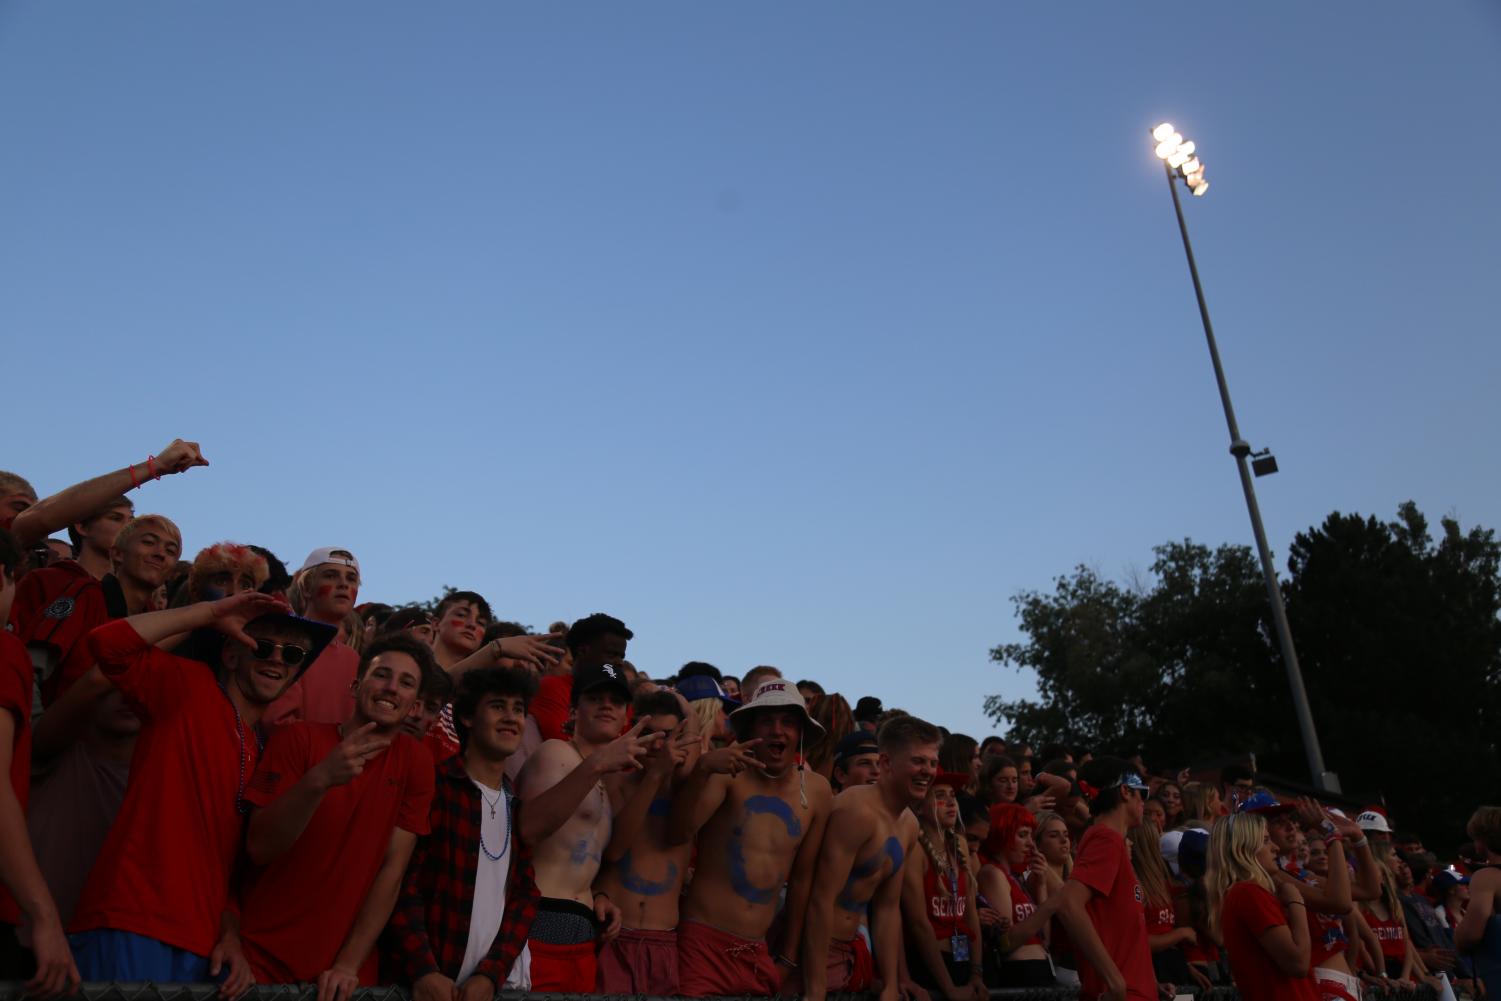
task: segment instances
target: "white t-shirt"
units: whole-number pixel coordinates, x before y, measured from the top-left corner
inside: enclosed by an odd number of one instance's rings
[[[462,985],[488,953],[502,922],[506,901],[505,891],[512,855],[510,840],[513,807],[512,796],[472,779],[481,795],[481,841],[466,952],[456,983]],[[531,990],[529,950],[525,946],[518,956],[502,988],[524,990]]]

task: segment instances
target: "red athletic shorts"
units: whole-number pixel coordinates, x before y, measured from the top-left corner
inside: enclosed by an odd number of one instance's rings
[[[591,993],[595,990],[596,962],[593,942],[568,945],[559,945],[530,940],[528,944],[531,957],[532,991],[540,993]]]
[[[679,995],[690,997],[757,995],[768,996],[778,994],[781,979],[765,941],[745,939],[701,923],[687,920],[681,922],[678,929]]]
[[[830,992],[869,993],[874,980],[873,960],[864,939],[859,934],[847,941],[831,941],[826,968],[826,989]]]
[[[648,995],[658,997],[673,997],[679,994],[679,958],[676,930],[622,929],[615,939],[602,946],[599,955],[596,993],[622,995]]]

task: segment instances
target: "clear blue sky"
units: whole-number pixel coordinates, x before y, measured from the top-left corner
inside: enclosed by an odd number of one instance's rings
[[[176,517],[190,551],[223,537],[266,544],[295,565],[314,545],[348,545],[362,558],[368,600],[425,599],[447,584],[483,590],[502,615],[535,625],[606,609],[638,631],[631,659],[658,676],[693,658],[738,672],[762,662],[983,734],[982,696],[1030,691],[1032,680],[987,663],[987,648],[1018,636],[1009,598],[1086,562],[1115,578],[1147,564],[1164,540],[1251,541],[1166,187],[1146,130],[1167,118],[1198,143],[1213,187],[1187,208],[1242,425],[1253,444],[1274,446],[1284,472],[1258,484],[1278,562],[1292,535],[1336,509],[1390,516],[1407,497],[1435,517],[1501,526],[1496,450],[1501,132],[1501,14],[1494,2],[1197,4],[851,3],[154,2],[12,1],[0,9],[0,304],[12,429],[0,465],[24,473],[45,493],[189,436],[214,465],[141,491],[137,506]]]

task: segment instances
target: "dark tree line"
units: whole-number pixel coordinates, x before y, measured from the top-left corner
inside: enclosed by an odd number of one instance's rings
[[[1337,772],[1347,793],[1384,796],[1400,826],[1416,829],[1446,853],[1461,841],[1464,820],[1477,803],[1501,801],[1501,617],[1501,548],[1492,529],[1462,531],[1455,519],[1442,519],[1436,540],[1415,504],[1407,502],[1391,522],[1337,512],[1293,539],[1282,584],[1295,643],[1328,767]],[[1306,779],[1307,768],[1259,566],[1249,547],[1226,545],[1213,549],[1186,540],[1157,546],[1149,580],[1132,586],[1110,581],[1084,565],[1056,581],[1051,592],[1025,591],[1013,598],[1026,640],[993,648],[991,658],[1004,665],[1036,670],[1040,698],[1033,700],[988,699],[986,709],[1018,738],[1141,752],[1151,768],[1165,770],[1212,758],[1254,752],[1263,770]]]

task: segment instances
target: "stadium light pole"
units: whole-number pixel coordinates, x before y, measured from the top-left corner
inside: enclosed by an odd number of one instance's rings
[[[1163,162],[1231,441],[1230,451],[1237,465],[1270,602],[1275,629],[1286,668],[1296,714],[1314,787],[1323,791],[1339,792],[1338,777],[1325,770],[1325,765],[1253,485],[1252,470],[1258,476],[1277,472],[1275,459],[1267,452],[1253,454],[1250,445],[1243,439],[1238,426],[1183,213],[1177,182],[1180,177],[1194,196],[1203,196],[1209,188],[1202,161],[1197,157],[1195,144],[1186,140],[1171,124],[1163,123],[1151,130],[1156,154]]]

